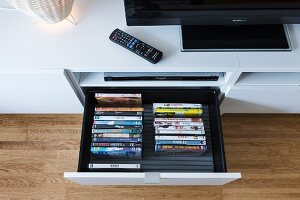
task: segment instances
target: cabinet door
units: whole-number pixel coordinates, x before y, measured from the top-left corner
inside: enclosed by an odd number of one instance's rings
[[[224,100],[221,106],[221,112],[224,113],[300,113],[300,90],[299,86],[282,86],[270,87],[258,86],[256,87],[241,87],[235,88],[229,91]]]
[[[83,113],[83,108],[70,85],[64,75],[63,69],[37,69],[31,70],[18,70],[0,72],[0,113]]]

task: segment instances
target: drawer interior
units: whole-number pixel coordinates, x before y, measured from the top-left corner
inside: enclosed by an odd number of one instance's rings
[[[218,89],[204,88],[153,88],[106,88],[85,88],[85,109],[83,123],[83,128],[81,142],[78,171],[81,172],[95,172],[118,171],[116,172],[128,171],[128,169],[92,169],[88,168],[88,164],[141,164],[140,172],[222,172],[226,172],[226,167],[222,133],[218,99],[219,93]],[[98,105],[94,95],[98,92],[103,93],[141,93],[144,110],[143,125],[143,139],[142,160],[132,160],[102,159],[90,154],[90,149],[92,134],[92,129],[95,106]],[[206,152],[200,156],[159,156],[155,155],[155,136],[153,122],[153,116],[152,103],[167,103],[202,103],[204,112],[202,117],[204,120],[205,134],[208,148]]]

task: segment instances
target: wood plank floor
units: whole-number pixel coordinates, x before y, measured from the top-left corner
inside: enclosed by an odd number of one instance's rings
[[[81,129],[82,115],[0,115],[0,199],[66,199],[135,200],[174,200],[193,200],[197,199],[210,200],[228,199],[239,200],[291,200],[300,199],[300,115],[237,115],[223,115],[223,128],[227,159],[228,172],[242,172],[242,179],[224,186],[215,187],[189,186],[180,187],[170,186],[141,187],[135,186],[112,187],[108,186],[80,186],[63,179],[63,171],[76,171],[77,166]]]

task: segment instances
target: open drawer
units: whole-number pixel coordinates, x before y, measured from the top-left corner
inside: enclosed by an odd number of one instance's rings
[[[158,87],[152,88],[147,87],[143,88],[118,88],[106,87],[104,88],[85,88],[85,109],[83,121],[83,127],[79,159],[78,172],[65,172],[64,177],[79,184],[94,185],[140,185],[144,184],[157,185],[222,185],[240,178],[240,173],[227,173],[224,147],[219,108],[219,89],[195,87],[183,88],[171,88],[173,87],[162,88]],[[94,95],[99,92],[102,93],[142,93],[142,103],[144,108],[143,125],[142,160],[115,160],[95,159],[90,153],[94,112],[97,102]],[[202,117],[204,123],[207,148],[204,154],[197,156],[157,156],[155,153],[155,136],[153,122],[153,114],[152,103],[199,103],[203,105],[203,113]],[[91,164],[104,164],[117,166],[115,168],[105,169],[99,169],[91,167]],[[118,164],[135,165],[140,165],[139,169],[130,170],[126,169],[118,168]]]

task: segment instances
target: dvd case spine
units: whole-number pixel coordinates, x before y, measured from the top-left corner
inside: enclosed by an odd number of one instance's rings
[[[97,107],[96,106],[95,111],[103,111],[118,112],[124,112],[128,111],[137,112],[142,112],[145,110],[141,107]]]
[[[114,125],[98,124],[94,124],[93,127],[93,129],[143,129],[143,126],[141,125]]]
[[[166,145],[164,144],[169,145],[206,145],[206,140],[156,140],[156,142],[154,142],[158,145]]]
[[[129,111],[95,111],[95,116],[140,116],[144,113],[141,112]]]
[[[198,113],[202,114],[203,110],[199,108],[158,108],[154,109],[155,112],[168,113],[174,112],[185,113],[195,113],[200,114]]]
[[[142,121],[130,121],[124,120],[126,121],[120,120],[116,120],[112,121],[94,121],[94,124],[110,125],[129,125],[133,126],[137,125],[141,126],[143,125]]]
[[[90,164],[89,163],[88,168],[93,169],[140,169],[141,167],[141,165],[139,164]]]
[[[141,151],[142,151],[140,147],[91,147],[91,153],[95,154],[102,157],[102,158],[109,159],[113,158],[116,159],[116,158],[121,159],[141,159]]]
[[[140,129],[92,129],[92,133],[117,133],[132,134],[139,134],[143,131]]]
[[[172,126],[170,125],[160,126],[159,125],[155,127],[155,130],[173,130],[171,131],[188,130],[195,131],[199,130],[204,131],[204,126]]]
[[[201,118],[164,118],[156,117],[154,120],[154,122],[203,122],[203,119]]]
[[[202,109],[190,108],[192,109],[174,108],[156,108],[154,111],[155,116],[160,117],[200,117],[202,115],[203,111]]]
[[[203,154],[207,149],[206,146],[178,146],[170,145],[156,145],[155,147],[156,153],[157,155],[166,156],[182,156],[186,155],[193,156],[199,156]],[[200,147],[198,148],[193,148],[195,147]]]
[[[119,151],[124,152],[129,151],[140,152],[141,150],[141,148],[139,147],[91,147],[91,151],[96,152],[110,152]]]
[[[196,146],[190,145],[156,145],[156,150],[159,151],[171,151],[182,152],[191,151],[193,152],[204,151],[206,150],[206,146],[194,145]]]
[[[199,130],[193,131],[189,130],[185,131],[187,130],[175,130],[177,131],[171,130],[155,130],[155,134],[165,134],[176,135],[180,134],[185,135],[204,135],[205,133],[205,131],[203,130]]]
[[[196,108],[200,108],[198,109],[202,108],[202,104],[198,104],[182,103],[154,103],[153,106],[154,109],[159,108],[163,109],[166,108],[178,108],[185,109]]]
[[[142,97],[141,94],[127,94],[123,93],[125,94],[121,93],[95,93],[95,98],[104,97],[108,97],[112,98],[116,97],[123,98],[140,98]]]
[[[93,137],[92,140],[93,143],[97,142],[114,143],[124,143],[122,142],[127,143],[125,142],[132,143],[138,143],[142,142],[142,138],[122,138],[106,137]]]
[[[188,113],[190,114],[181,113],[177,113],[173,112],[167,113],[156,112],[154,115],[156,116],[154,117],[172,117],[176,118],[181,117],[201,117],[201,114],[194,114]]]
[[[117,105],[121,107],[128,107],[126,106],[134,107],[141,106],[142,102],[141,95],[139,94],[112,94],[96,93],[95,96],[96,101],[102,106],[115,106]]]
[[[117,120],[122,121],[140,121],[142,120],[142,116],[94,116],[94,120],[98,120],[111,121],[119,121]]]
[[[169,122],[154,122],[154,126],[202,126],[205,124],[202,122],[187,122],[175,121],[171,122],[171,121]]]
[[[141,136],[141,134],[129,134],[121,133],[123,134],[107,133],[95,133],[94,135],[93,133],[93,138],[105,137],[106,138],[140,138]]]
[[[97,142],[95,143],[91,143],[91,146],[94,147],[142,147],[142,143],[101,143]]]
[[[155,139],[158,140],[206,140],[206,137],[204,136],[181,136],[183,135],[177,136],[167,136],[163,135],[165,136],[158,135],[160,136],[155,136]]]

